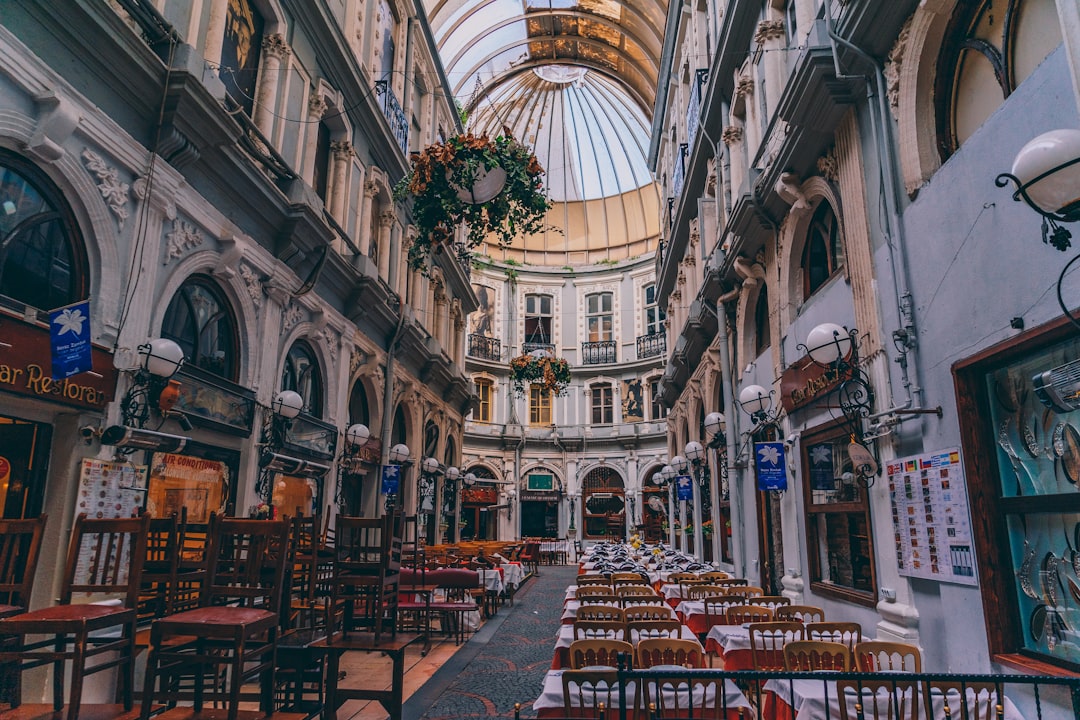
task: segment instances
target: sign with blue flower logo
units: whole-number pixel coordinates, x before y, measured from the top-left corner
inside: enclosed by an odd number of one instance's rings
[[[786,473],[785,450],[783,442],[757,442],[755,446],[755,459],[758,483],[758,489],[764,491],[786,491],[788,483]]]
[[[692,500],[693,494],[693,481],[690,475],[681,475],[676,478],[676,499],[680,501],[688,501]]]
[[[385,495],[397,495],[399,491],[401,466],[397,465],[382,465],[381,488],[381,492]]]
[[[90,337],[89,299],[50,311],[50,337],[52,368],[52,378],[57,379],[65,379],[92,370],[92,349]]]

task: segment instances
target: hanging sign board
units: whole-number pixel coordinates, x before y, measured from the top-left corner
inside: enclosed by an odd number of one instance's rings
[[[53,379],[62,380],[89,371],[93,370],[89,309],[89,298],[70,305],[50,311],[51,375]]]
[[[682,475],[676,477],[676,499],[680,501],[691,501],[693,496],[693,481],[691,477],[687,475]]]
[[[398,495],[400,484],[400,475],[401,467],[398,465],[382,465],[381,482],[381,492],[385,495]]]
[[[787,491],[788,483],[786,471],[785,450],[783,442],[757,442],[755,446],[755,461],[757,473],[758,489],[762,491]]]

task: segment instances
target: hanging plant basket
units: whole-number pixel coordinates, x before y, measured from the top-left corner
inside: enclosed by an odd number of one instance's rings
[[[544,170],[531,150],[507,134],[492,139],[467,133],[430,146],[412,156],[410,170],[395,188],[395,199],[402,200],[412,197],[412,220],[419,232],[409,248],[410,267],[423,270],[430,254],[453,242],[457,228],[463,225],[467,228],[465,244],[470,251],[490,237],[503,246],[509,246],[518,236],[537,233],[544,229],[543,220],[551,204],[542,191]]]
[[[543,352],[536,352],[515,357],[510,361],[511,379],[517,397],[524,397],[527,386],[538,385],[557,396],[564,395],[571,379],[569,363],[565,359],[557,358]]]

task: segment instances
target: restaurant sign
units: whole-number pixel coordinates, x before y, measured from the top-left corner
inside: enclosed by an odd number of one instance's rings
[[[794,363],[782,373],[780,380],[781,404],[787,414],[806,406],[830,392],[849,376],[834,367],[825,367],[817,364],[807,355]]]
[[[57,380],[52,378],[52,343],[49,329],[5,315],[0,315],[0,390],[74,406],[101,411],[114,396],[117,380],[117,372],[114,367],[111,353],[98,347],[92,347],[93,372],[86,372],[64,379]]]

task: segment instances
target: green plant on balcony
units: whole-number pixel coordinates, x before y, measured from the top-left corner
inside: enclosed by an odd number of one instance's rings
[[[526,386],[537,385],[557,396],[563,395],[571,380],[569,363],[564,359],[554,357],[544,351],[534,351],[515,357],[510,361],[511,379],[515,393],[520,397],[524,397]]]
[[[419,232],[409,248],[410,267],[423,270],[428,256],[453,242],[457,226],[467,226],[466,244],[471,251],[492,235],[502,247],[509,246],[517,236],[541,232],[545,215],[551,204],[542,191],[544,170],[531,150],[507,134],[493,138],[466,133],[429,146],[411,157],[411,169],[395,188],[395,198],[402,200],[410,196],[413,200],[412,219]]]

